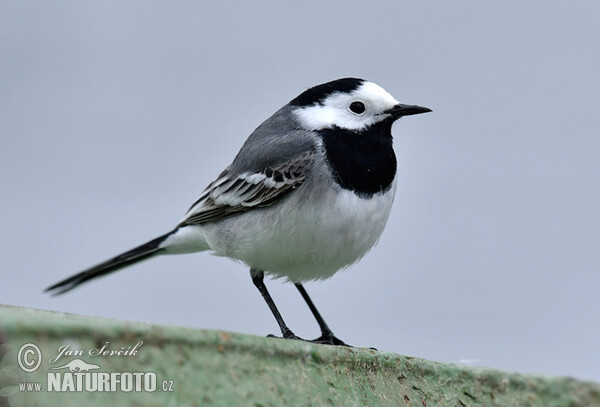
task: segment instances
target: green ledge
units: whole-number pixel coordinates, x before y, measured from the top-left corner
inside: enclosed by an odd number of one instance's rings
[[[223,332],[151,325],[0,305],[0,406],[145,406],[421,406],[600,406],[600,385],[568,378],[528,375],[448,364],[366,349],[351,349]],[[68,362],[75,359],[83,361],[89,370],[84,373]],[[36,370],[26,373],[18,363],[31,370],[38,364],[38,355],[32,345],[37,346],[42,356]],[[121,355],[95,355],[106,344],[105,351],[123,351]],[[50,363],[63,350],[63,356]],[[78,356],[68,351],[82,351]]]

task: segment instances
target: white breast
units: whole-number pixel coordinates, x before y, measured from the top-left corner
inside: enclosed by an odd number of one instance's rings
[[[290,197],[279,204],[246,213],[215,224],[202,226],[202,234],[215,254],[240,260],[249,266],[266,272],[276,277],[283,277],[295,282],[301,282],[329,278],[337,271],[354,263],[367,253],[377,242],[383,231],[391,209],[396,187],[396,179],[389,190],[375,195],[369,199],[360,198],[351,191],[332,187],[311,196],[302,193],[303,186],[292,193]]]

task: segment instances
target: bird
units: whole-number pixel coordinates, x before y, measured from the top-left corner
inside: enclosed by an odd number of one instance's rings
[[[301,340],[285,323],[264,282],[264,276],[283,279],[294,284],[308,306],[320,328],[321,335],[310,342],[329,345],[350,346],[335,336],[302,285],[307,282],[326,279],[360,260],[378,241],[387,222],[395,195],[397,180],[397,162],[393,147],[392,124],[402,117],[430,112],[429,108],[401,103],[379,85],[361,78],[347,77],[320,84],[304,91],[269,117],[251,133],[231,163],[200,195],[174,229],[150,241],[56,283],[45,290],[53,294],[63,294],[85,283],[147,259],[161,255],[206,251],[238,261],[250,268],[250,276],[276,320],[283,338]]]

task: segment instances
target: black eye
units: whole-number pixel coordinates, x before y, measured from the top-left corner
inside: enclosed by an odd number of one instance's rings
[[[351,111],[357,114],[362,114],[365,110],[365,106],[362,102],[356,101],[354,102],[352,102],[349,107]]]

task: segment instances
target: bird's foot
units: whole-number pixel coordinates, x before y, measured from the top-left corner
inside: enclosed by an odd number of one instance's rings
[[[334,336],[332,332],[327,332],[322,334],[319,338],[312,340],[310,340],[310,342],[327,345],[343,346],[347,347],[352,348],[353,346],[347,344],[341,340]]]
[[[267,335],[268,338],[279,338],[297,340],[326,345],[342,346],[346,347],[353,348],[353,346],[347,344],[335,336],[332,332],[328,332],[324,333],[318,338],[312,340],[308,340],[297,336],[290,330],[283,331],[282,338],[272,334]],[[375,348],[369,348],[375,350]]]
[[[267,335],[268,338],[281,338],[286,339],[299,340],[306,341],[306,340],[295,335],[291,330],[287,329],[282,332],[282,337],[278,337],[278,336],[271,334]]]

